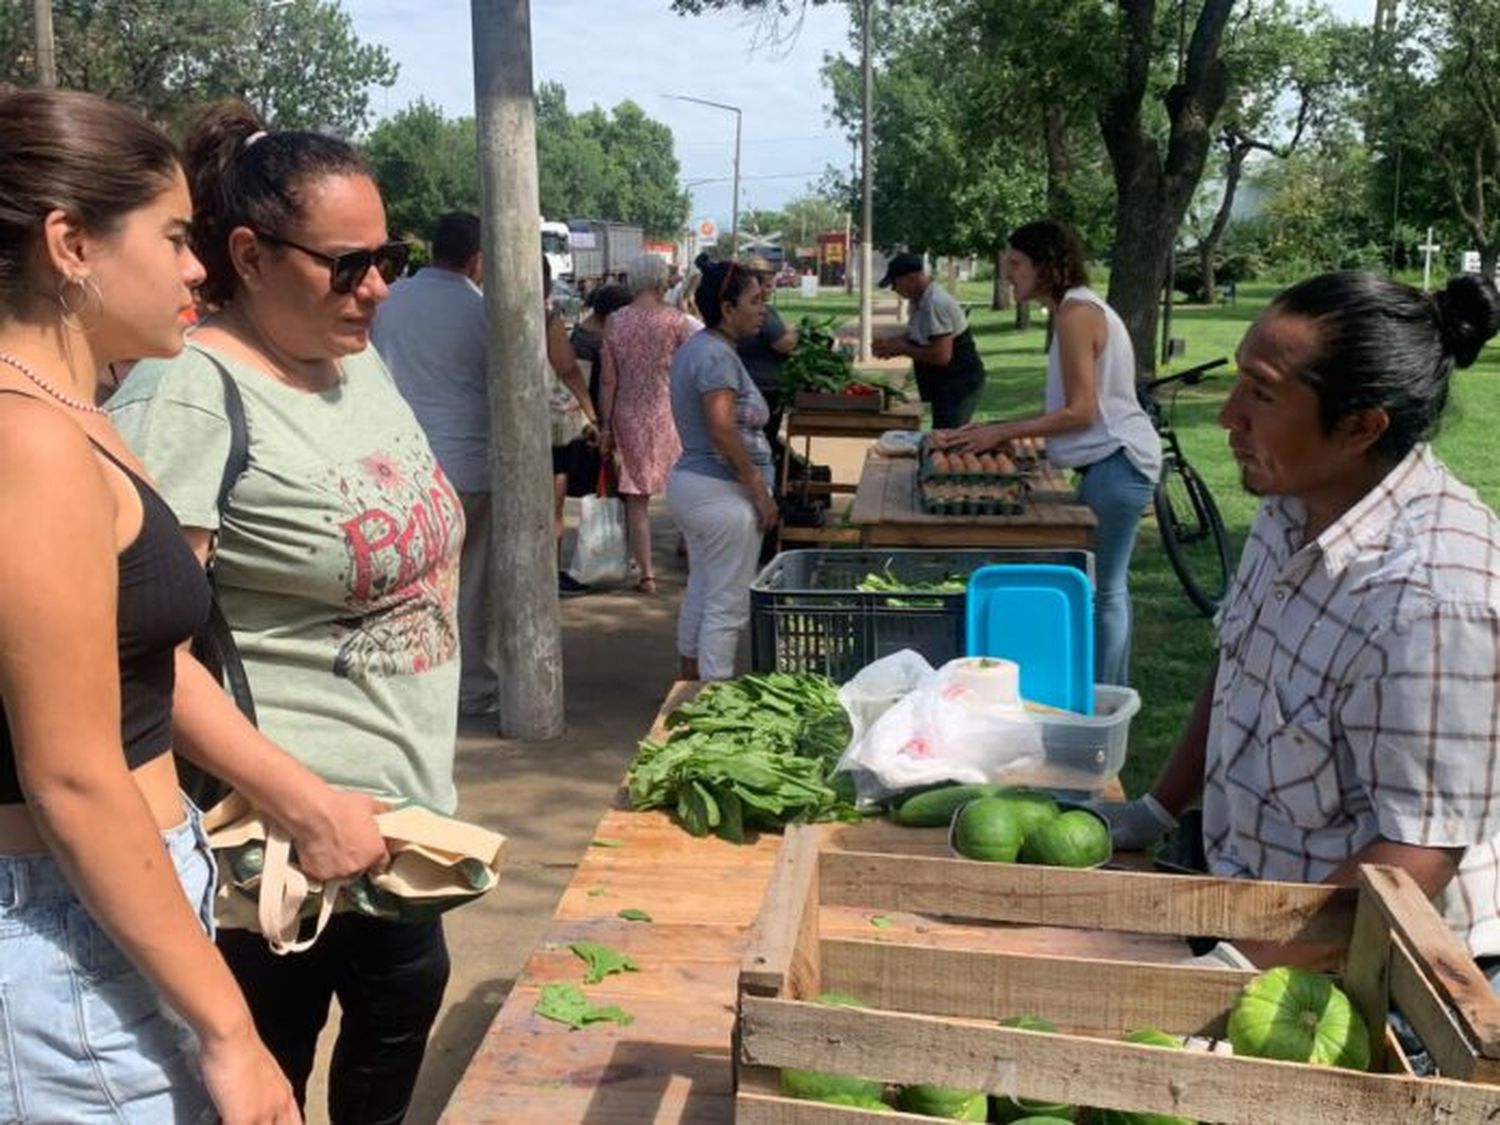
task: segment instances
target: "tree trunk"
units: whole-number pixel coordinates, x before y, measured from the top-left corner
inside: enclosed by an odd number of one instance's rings
[[[1226,73],[1218,51],[1233,0],[1204,0],[1188,49],[1182,80],[1169,90],[1165,99],[1171,129],[1165,149],[1146,129],[1143,114],[1155,44],[1155,0],[1119,0],[1124,55],[1119,84],[1100,110],[1100,128],[1111,160],[1116,188],[1116,235],[1108,298],[1130,333],[1139,373],[1154,374],[1157,362],[1155,337],[1168,254],[1173,252],[1180,223],[1200,179],[1209,146],[1209,131],[1226,97]]]
[[[1015,307],[1015,327],[1017,331],[1024,331],[1029,330],[1031,323],[1031,303],[1027,301],[1018,301]]]
[[[1480,254],[1480,277],[1493,281],[1496,277],[1497,264],[1500,264],[1500,239],[1481,243]]]
[[[1003,244],[994,250],[994,276],[992,290],[991,307],[992,311],[1002,311],[1010,307],[1010,287],[1004,278],[1003,263],[1005,248]]]
[[[1228,151],[1225,167],[1225,180],[1224,195],[1208,234],[1198,248],[1203,282],[1202,300],[1209,305],[1214,305],[1216,296],[1216,282],[1214,270],[1214,258],[1227,226],[1246,159],[1254,144],[1229,134],[1225,139]]]
[[[1046,194],[1048,213],[1051,218],[1073,225],[1075,221],[1075,207],[1071,189],[1072,160],[1066,108],[1053,102],[1043,108],[1043,132],[1046,163]]]

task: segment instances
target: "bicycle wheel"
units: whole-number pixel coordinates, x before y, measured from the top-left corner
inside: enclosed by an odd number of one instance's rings
[[[1205,615],[1213,615],[1226,594],[1231,574],[1230,548],[1223,522],[1207,486],[1191,465],[1180,459],[1169,458],[1154,492],[1154,506],[1162,542],[1171,565],[1191,602]]]

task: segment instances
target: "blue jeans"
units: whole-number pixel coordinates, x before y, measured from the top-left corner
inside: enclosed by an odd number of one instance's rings
[[[190,1030],[164,1008],[155,988],[141,975],[85,909],[53,858],[0,856],[0,1121],[8,1123],[99,1122],[161,1125],[218,1120],[196,1067],[196,1041]],[[208,931],[212,929],[214,862],[196,810],[190,807],[187,821],[162,835],[187,897]]]
[[[1095,682],[1123,686],[1128,685],[1131,629],[1131,605],[1128,584],[1129,565],[1142,513],[1154,494],[1154,482],[1138,470],[1121,449],[1086,468],[1078,498],[1095,513],[1098,521],[1095,540]]]

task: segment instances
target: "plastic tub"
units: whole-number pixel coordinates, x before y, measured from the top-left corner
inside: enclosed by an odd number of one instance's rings
[[[1001,783],[1094,794],[1101,792],[1123,767],[1127,751],[1130,722],[1141,706],[1140,697],[1134,689],[1112,685],[1095,684],[1095,713],[1091,716],[1062,713],[1047,713],[1035,716],[1042,727],[1044,762],[1039,766],[996,779]]]

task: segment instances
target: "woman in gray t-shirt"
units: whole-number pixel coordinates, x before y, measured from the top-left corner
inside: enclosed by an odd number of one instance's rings
[[[757,332],[763,313],[763,293],[755,276],[733,262],[711,263],[704,272],[695,297],[707,327],[677,350],[670,372],[671,409],[683,451],[667,483],[667,501],[688,546],[690,572],[687,593],[679,615],[678,643],[683,679],[730,679],[740,634],[749,618],[749,592],[763,532],[776,524],[779,510],[771,492],[773,469],[771,451],[763,431],[769,416],[768,406],[736,353],[736,344]]]

